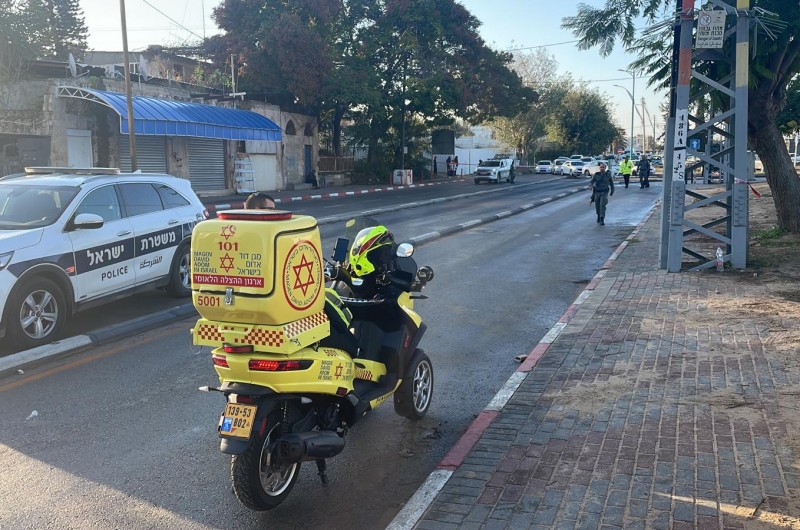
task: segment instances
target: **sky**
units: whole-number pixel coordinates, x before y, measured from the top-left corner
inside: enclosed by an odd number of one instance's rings
[[[656,136],[662,135],[664,124],[658,108],[667,96],[647,87],[644,79],[637,78],[634,86],[630,75],[618,70],[627,68],[634,58],[617,47],[611,55],[603,59],[596,49],[581,51],[577,49],[574,34],[560,27],[563,17],[573,15],[578,1],[520,0],[459,0],[482,24],[478,31],[490,47],[499,50],[510,51],[524,48],[545,47],[558,60],[560,72],[571,72],[573,79],[585,81],[591,88],[597,88],[609,96],[617,123],[630,135],[632,109],[630,96],[619,85],[633,91],[639,109],[644,96],[646,110],[655,120]],[[125,0],[129,49],[133,51],[142,50],[151,44],[178,45],[218,32],[211,16],[212,9],[220,4],[220,0]],[[102,51],[117,51],[122,49],[118,3],[105,0],[80,0],[89,32],[88,43],[91,49]],[[634,127],[635,134],[641,134],[641,120],[637,114]],[[606,0],[581,0],[585,3],[597,6],[603,5]],[[652,122],[647,120],[646,127],[648,135],[652,135]]]

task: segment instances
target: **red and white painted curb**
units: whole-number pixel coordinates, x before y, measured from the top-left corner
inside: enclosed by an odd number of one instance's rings
[[[449,183],[462,179],[452,179],[440,182],[425,183],[413,184],[405,186],[390,186],[342,192],[336,192],[316,194],[308,194],[284,198],[279,198],[275,199],[276,205],[286,203],[308,200],[313,200],[352,196],[372,193],[425,187]],[[244,201],[236,201],[238,202],[216,204],[212,203],[204,204],[209,213],[223,210],[238,209],[244,208]]]
[[[574,316],[578,309],[589,298],[609,269],[656,211],[657,203],[645,217],[616,249],[565,313],[532,350],[480,414],[473,421],[462,436],[410,499],[387,527],[387,530],[409,530],[414,527],[452,475],[461,464],[487,429],[519,387],[536,364],[545,354]]]

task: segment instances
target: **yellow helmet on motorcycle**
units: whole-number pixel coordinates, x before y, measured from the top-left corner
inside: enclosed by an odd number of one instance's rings
[[[393,234],[385,227],[380,225],[363,229],[357,234],[349,256],[350,271],[354,276],[362,277],[383,269],[389,263],[394,242]]]

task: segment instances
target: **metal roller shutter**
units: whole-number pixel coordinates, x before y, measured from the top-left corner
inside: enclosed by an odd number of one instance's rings
[[[224,141],[215,139],[190,138],[188,144],[190,179],[194,190],[213,191],[226,189],[225,174],[225,164]]]
[[[137,161],[138,167],[142,172],[163,173],[167,173],[167,158],[165,137],[161,136],[137,136],[136,141]],[[131,163],[129,139],[127,135],[120,135],[119,140],[119,149],[120,169],[123,171],[131,171]]]

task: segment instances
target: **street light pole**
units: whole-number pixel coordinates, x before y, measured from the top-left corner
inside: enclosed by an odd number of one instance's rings
[[[631,161],[633,158],[634,129],[635,117],[635,81],[636,77],[635,75],[635,71],[630,71],[621,69],[617,69],[620,71],[628,74],[632,76],[632,90],[629,94],[631,98],[632,102],[631,113],[631,120],[630,141],[629,150]]]

